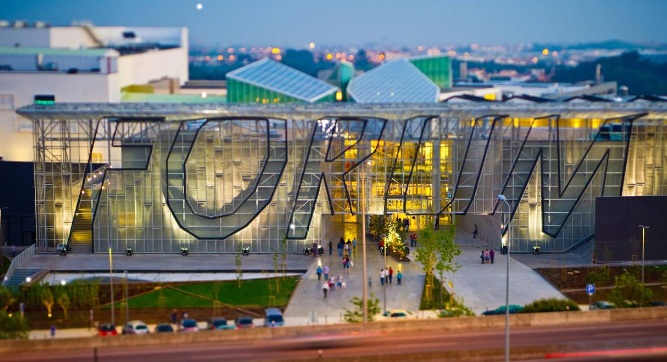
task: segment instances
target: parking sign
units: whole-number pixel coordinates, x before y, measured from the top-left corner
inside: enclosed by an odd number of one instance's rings
[[[587,294],[591,295],[594,294],[595,290],[595,285],[593,284],[587,284],[586,286],[586,290]]]

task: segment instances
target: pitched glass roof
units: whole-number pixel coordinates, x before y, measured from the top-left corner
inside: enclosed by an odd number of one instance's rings
[[[358,103],[418,103],[437,102],[440,88],[434,83],[406,58],[388,62],[352,79],[347,89],[348,94],[352,100]]]
[[[284,94],[291,97],[309,102],[313,102],[325,96],[335,93],[339,88],[268,58],[260,60],[226,74],[227,78],[250,84]]]

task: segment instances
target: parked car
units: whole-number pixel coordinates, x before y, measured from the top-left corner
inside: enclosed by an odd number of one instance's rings
[[[590,310],[603,309],[615,309],[616,307],[613,303],[606,301],[598,301],[590,305]]]
[[[506,306],[504,305],[492,310],[488,310],[482,313],[482,315],[501,315],[506,313]],[[519,305],[509,305],[509,313],[512,314],[521,312],[523,309],[523,307]]]
[[[236,329],[246,328],[250,328],[254,327],[254,323],[252,318],[248,316],[241,316],[236,319],[235,326],[236,324]]]
[[[404,309],[391,309],[382,314],[384,315],[383,316],[390,318],[409,318],[413,316],[410,312]]]
[[[197,325],[197,322],[193,319],[183,319],[180,324],[179,327],[179,331],[182,332],[195,332],[199,331],[199,329]]]
[[[149,332],[147,325],[142,321],[136,320],[127,323],[123,326],[122,330],[122,334],[148,334]]]
[[[265,318],[264,325],[267,327],[271,327],[284,326],[284,320],[282,312],[277,308],[267,308],[265,311]]]
[[[222,317],[214,317],[216,318],[211,318],[208,322],[208,329],[211,330],[220,330],[231,329],[235,329],[235,325],[228,323],[226,319]]]
[[[116,328],[115,324],[109,323],[101,323],[98,327],[98,336],[115,336],[118,334]]]
[[[157,324],[154,330],[155,333],[173,333],[174,331],[174,329],[172,325],[168,323]]]

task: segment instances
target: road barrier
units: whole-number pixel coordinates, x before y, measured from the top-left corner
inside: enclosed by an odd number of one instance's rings
[[[221,331],[203,331],[195,333],[163,333],[138,336],[126,335],[111,337],[96,337],[66,338],[39,340],[0,340],[0,354],[57,350],[74,350],[128,346],[153,346],[167,344],[191,344],[195,343],[258,340],[277,337],[291,337],[307,335],[331,333],[396,332],[424,332],[436,330],[462,330],[500,328],[504,327],[504,315],[444,318],[440,319],[411,319],[378,321],[365,324],[358,323],[270,328],[261,328]],[[515,326],[544,326],[583,323],[607,323],[616,321],[658,319],[667,318],[667,307],[653,307],[647,308],[599,310],[582,312],[518,313],[510,315],[510,325]]]

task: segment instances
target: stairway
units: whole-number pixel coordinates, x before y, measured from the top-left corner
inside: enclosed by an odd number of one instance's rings
[[[34,281],[36,276],[41,273],[42,273],[42,269],[22,269],[18,268],[14,270],[14,271],[11,277],[8,281],[2,283],[7,288],[16,291],[19,289],[22,284],[26,282],[26,278],[29,277]]]
[[[93,253],[93,233],[92,229],[93,217],[94,212],[93,207],[97,203],[104,179],[104,173],[106,166],[103,167],[85,175],[83,180],[88,180],[83,183],[80,196],[75,214],[73,218],[70,233],[68,240],[68,244],[71,249],[70,252],[77,253]]]
[[[586,238],[581,241],[569,251],[569,253],[577,255],[587,262],[593,261],[593,259],[595,248],[595,235],[593,234]]]

